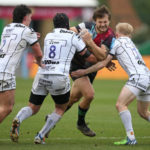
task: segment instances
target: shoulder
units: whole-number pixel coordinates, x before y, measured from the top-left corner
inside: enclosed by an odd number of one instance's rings
[[[27,37],[32,37],[30,38],[34,37],[37,37],[37,35],[35,31],[33,31],[35,30],[29,27],[25,26],[25,28],[23,34],[23,35]]]
[[[25,27],[25,32],[28,33],[35,33],[34,29],[30,27],[26,26]]]
[[[114,41],[113,48],[120,47],[121,46],[121,42],[120,39],[115,39]]]
[[[115,34],[113,30],[109,27],[107,31],[107,34],[110,36],[115,37]]]

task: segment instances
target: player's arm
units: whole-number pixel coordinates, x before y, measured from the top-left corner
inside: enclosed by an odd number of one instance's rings
[[[105,47],[101,47],[101,48],[96,45],[92,39],[91,35],[86,28],[82,29],[80,29],[78,28],[77,30],[77,27],[71,27],[70,30],[75,31],[73,32],[79,33],[79,30],[80,30],[80,35],[84,41],[87,45],[87,47],[88,45],[90,50],[94,55],[94,56],[91,56],[91,59],[95,56],[96,57],[98,61],[104,60],[106,58],[107,50],[106,51]]]
[[[34,56],[36,60],[36,62],[39,66],[43,67],[42,60],[42,56],[43,56],[41,48],[39,42],[37,42],[31,46],[33,51]]]
[[[80,69],[71,73],[72,76],[75,77],[79,77],[90,73],[93,72],[97,71],[107,66],[110,61],[112,60],[113,56],[109,54],[108,54],[107,58],[104,60],[95,64],[96,65],[93,65],[90,67],[86,69]]]
[[[81,53],[80,51],[79,55],[81,55],[85,60],[86,61],[94,64],[98,62],[97,58],[89,51],[88,50],[86,47]]]
[[[105,59],[107,54],[107,50],[106,50],[105,46],[98,47],[94,42],[92,38],[90,33],[86,30],[82,30],[81,32],[81,36],[82,38],[86,44],[86,45],[90,47],[90,51],[94,54],[96,58],[100,61]]]
[[[78,33],[78,31],[76,27],[70,27],[70,30],[74,31],[74,32]]]

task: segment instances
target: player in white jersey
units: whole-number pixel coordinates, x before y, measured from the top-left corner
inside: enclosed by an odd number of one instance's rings
[[[114,142],[115,145],[125,145],[129,144],[133,145],[137,143],[135,137],[132,125],[132,120],[130,112],[128,109],[128,105],[136,98],[137,98],[137,109],[140,116],[150,122],[150,114],[149,110],[150,98],[150,73],[143,60],[141,55],[136,47],[130,38],[131,33],[133,32],[133,28],[130,24],[126,23],[120,23],[116,25],[116,36],[117,38],[109,54],[105,60],[96,64],[89,68],[85,70],[79,70],[71,74],[74,76],[81,76],[98,70],[101,69],[106,66],[109,62],[109,61],[113,59],[113,55],[114,57],[115,55],[119,62],[122,67],[127,73],[129,75],[129,79],[123,88],[118,98],[116,105],[116,107],[119,113],[123,123],[126,131],[127,137],[126,139],[118,142]]]
[[[13,14],[13,22],[5,26],[3,30],[1,38],[0,51],[0,124],[7,116],[12,111],[14,103],[14,96],[16,87],[15,72],[16,69],[20,61],[22,53],[26,48],[29,44],[31,46],[34,53],[34,55],[38,64],[41,65],[42,53],[40,46],[38,42],[37,34],[32,29],[28,27],[31,21],[31,15],[32,17],[31,11],[27,6],[23,5],[19,5],[14,9]]]
[[[22,121],[35,114],[38,112],[46,96],[49,94],[51,95],[55,103],[55,109],[53,113],[48,116],[45,125],[38,134],[35,138],[35,144],[41,144],[45,136],[55,125],[61,118],[65,111],[69,100],[70,92],[70,81],[69,76],[70,64],[75,52],[78,52],[83,58],[90,62],[97,62],[96,57],[90,53],[87,49],[85,44],[78,34],[73,31],[69,30],[69,19],[64,13],[59,13],[53,18],[54,28],[53,32],[47,34],[44,41],[44,52],[42,60],[45,66],[44,68],[39,68],[35,78],[33,84],[28,106],[21,109],[16,116],[13,122],[17,122],[16,126],[12,126],[12,130],[14,130],[17,132],[13,136],[13,141],[18,141],[19,133],[18,134],[20,124]]]

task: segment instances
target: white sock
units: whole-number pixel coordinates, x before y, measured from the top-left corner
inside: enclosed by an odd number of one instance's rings
[[[147,120],[150,122],[150,117],[149,115]]]
[[[131,114],[129,110],[125,110],[125,111],[120,112],[120,116],[125,128],[127,136],[130,137],[128,138],[132,140],[135,139],[134,133],[132,125],[132,119]]]
[[[61,115],[58,114],[54,112],[50,115],[49,115],[45,124],[42,129],[41,129],[39,133],[41,136],[43,138],[47,132],[53,128],[57,122],[61,119]]]
[[[20,122],[20,123],[24,120],[31,116],[32,116],[32,111],[31,107],[27,106],[28,107],[23,107],[18,113],[16,116],[16,118],[18,118]]]

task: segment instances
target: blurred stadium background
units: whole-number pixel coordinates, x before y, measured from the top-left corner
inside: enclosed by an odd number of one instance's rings
[[[70,20],[71,26],[77,25],[79,22],[92,20],[93,10],[100,5],[105,4],[110,8],[112,14],[111,27],[115,30],[115,24],[119,22],[128,22],[134,26],[135,30],[133,37],[133,40],[136,44],[144,58],[145,61],[150,69],[150,22],[149,15],[150,5],[150,1],[146,0],[88,0],[81,0],[79,1],[73,0],[25,0],[27,1],[22,0],[7,0],[3,1],[0,1],[0,35],[1,35],[3,27],[7,24],[11,22],[11,14],[14,7],[18,4],[25,4],[29,6],[33,9],[33,20],[31,25],[35,30],[36,32],[40,32],[41,34],[40,42],[43,49],[43,42],[45,35],[53,29],[52,19],[54,15],[58,12],[64,12],[69,16]],[[33,78],[37,70],[37,66],[32,63],[33,59],[30,48],[28,51],[25,51],[23,57],[20,68],[17,71],[17,76],[25,78],[29,77]],[[127,75],[120,67],[116,61],[117,66],[117,70],[115,72],[111,73],[105,69],[99,72],[97,76],[98,79],[127,79]]]

